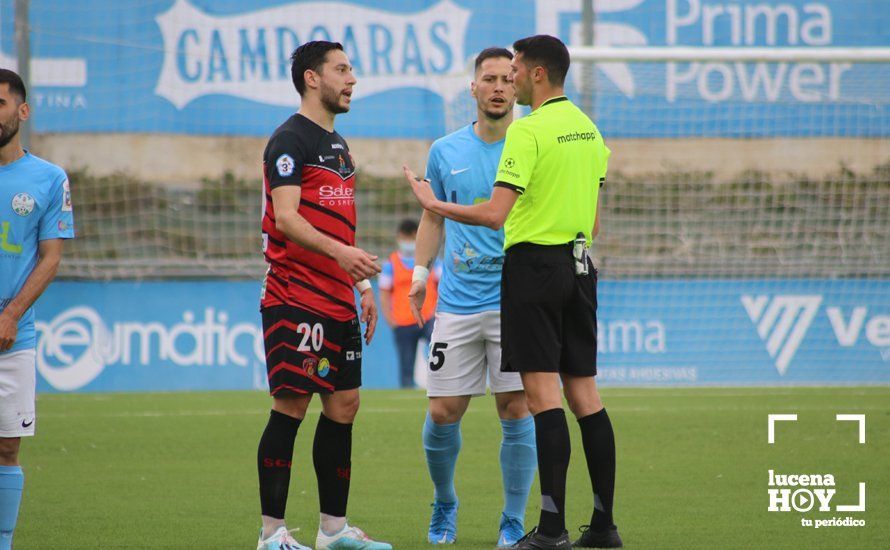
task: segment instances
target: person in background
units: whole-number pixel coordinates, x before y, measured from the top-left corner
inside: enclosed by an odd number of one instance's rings
[[[434,322],[433,321],[437,300],[437,288],[441,267],[437,261],[433,276],[427,281],[427,299],[422,310],[423,326],[419,326],[411,312],[408,295],[411,287],[414,264],[415,240],[419,224],[413,219],[403,219],[398,226],[397,235],[398,250],[392,252],[382,267],[382,271],[378,278],[382,314],[393,331],[399,360],[399,372],[400,386],[405,389],[414,387],[414,367],[417,347],[419,340],[430,341]]]

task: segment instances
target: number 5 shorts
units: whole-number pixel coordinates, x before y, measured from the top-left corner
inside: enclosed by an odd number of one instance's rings
[[[500,343],[501,333],[500,312],[496,310],[469,314],[437,313],[431,341],[427,373],[427,396],[432,397],[457,396],[477,396],[486,394],[486,381],[493,393],[520,391],[524,388],[518,373],[505,373],[500,371],[501,355]]]
[[[274,396],[317,394],[358,388],[361,384],[362,343],[358,318],[345,321],[340,321],[320,316],[292,306],[282,305],[262,309],[262,315],[267,371],[270,393]]]
[[[0,438],[14,438],[34,435],[36,422],[35,401],[36,373],[36,354],[34,349],[19,350],[0,354]]]
[[[501,310],[504,321],[502,329],[503,346],[502,369],[509,372],[557,372],[580,376],[596,376],[597,351],[596,314],[597,302],[596,295],[597,273],[590,264],[587,275],[576,275],[571,245],[544,246],[520,242],[506,251],[501,284]]]

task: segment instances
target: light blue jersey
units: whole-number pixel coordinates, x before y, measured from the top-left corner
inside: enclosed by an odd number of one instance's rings
[[[445,219],[445,253],[443,274],[439,286],[438,311],[457,314],[469,314],[499,309],[504,235],[503,229],[496,231],[484,227],[467,225]],[[488,200],[491,195],[504,140],[489,144],[478,138],[471,124],[434,142],[430,150],[426,174],[433,190],[439,200],[460,204],[469,205]]]
[[[51,239],[69,239],[74,237],[73,215],[70,191],[66,173],[60,168],[27,152],[23,157],[5,166],[0,166],[0,311],[19,293],[37,263],[39,241]],[[33,308],[29,308],[19,321],[16,341],[9,352],[13,352],[36,347]]]

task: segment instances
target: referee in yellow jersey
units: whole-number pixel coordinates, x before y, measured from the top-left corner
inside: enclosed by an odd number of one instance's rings
[[[623,546],[612,516],[615,475],[615,447],[613,429],[596,387],[596,272],[587,256],[587,249],[599,230],[598,195],[605,178],[610,153],[594,123],[564,95],[564,81],[571,61],[566,47],[559,39],[542,34],[515,41],[512,74],[518,104],[531,105],[531,114],[510,124],[490,201],[474,205],[461,205],[437,200],[427,181],[418,179],[406,166],[405,174],[423,208],[458,222],[505,229],[505,259],[502,276],[502,371],[520,372],[530,408],[535,420],[542,509],[538,526],[512,548],[529,549],[616,548]],[[594,510],[589,525],[582,526],[580,538],[572,544],[565,527],[565,491],[571,444],[560,392],[560,380],[568,404],[579,423],[593,491]]]

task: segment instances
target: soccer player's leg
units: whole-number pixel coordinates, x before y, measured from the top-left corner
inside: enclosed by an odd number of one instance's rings
[[[435,495],[427,539],[434,544],[447,544],[455,542],[456,538],[458,500],[454,485],[454,473],[461,446],[460,421],[472,396],[485,394],[485,353],[484,342],[481,337],[481,314],[459,315],[439,312],[431,340],[427,379],[427,394],[430,400],[429,409],[423,430],[423,443],[429,471],[435,488]]]
[[[593,492],[594,509],[589,524],[581,527],[582,534],[573,546],[583,548],[620,548],[623,544],[613,520],[613,509],[616,463],[615,440],[611,422],[599,395],[595,379],[596,371],[596,270],[590,270],[590,276],[577,278],[574,296],[564,314],[564,327],[561,363],[561,374],[564,392],[570,408],[577,419],[581,432],[584,451]]]
[[[620,548],[623,544],[612,516],[614,495],[616,460],[614,435],[610,419],[600,399],[594,376],[576,376],[563,373],[562,377],[565,394],[570,407],[577,418],[582,435],[582,440],[593,492],[594,508],[589,524],[581,527],[582,534],[573,547],[588,548]]]
[[[565,249],[518,245],[507,251],[503,270],[501,290],[502,348],[502,372],[520,372],[529,409],[534,416],[536,447],[541,495],[541,510],[538,525],[513,547],[519,549],[552,548],[572,548],[565,527],[565,507],[566,479],[571,451],[571,444],[559,384],[559,366],[563,327],[562,311],[573,290],[574,272],[570,256]]]
[[[462,446],[462,438],[460,428],[460,421],[469,404],[470,396],[441,396],[430,398],[429,408],[423,427],[422,440],[429,473],[434,486],[434,498],[427,539],[431,544],[450,544],[456,541],[458,500],[454,483],[454,477],[457,459]]]
[[[300,549],[307,548],[296,541],[286,527],[284,518],[287,502],[295,438],[313,393],[332,391],[332,386],[319,378],[316,373],[319,358],[311,351],[300,351],[296,327],[303,323],[313,326],[326,323],[322,318],[290,306],[276,306],[262,311],[267,369],[270,391],[273,398],[272,409],[258,446],[257,462],[262,519],[263,524],[257,547],[266,550],[277,550],[290,547]]]
[[[0,550],[7,550],[11,548],[22,496],[24,483],[24,474],[18,460],[21,437],[34,436],[36,419],[35,406],[35,385],[36,381],[35,352],[31,349],[0,355]]]
[[[508,548],[517,542],[524,534],[524,517],[529,493],[537,468],[534,421],[529,412],[519,373],[501,373],[500,311],[492,311],[485,314],[486,318],[483,324],[489,385],[495,396],[496,405],[502,428],[502,440],[499,454],[504,494],[504,505],[498,528],[498,548]]]
[[[16,524],[23,491],[24,478],[21,466],[18,463],[18,451],[20,438],[0,437],[0,550],[9,550],[12,546],[12,540]]]
[[[331,323],[331,330],[325,333],[317,375],[328,381],[334,388],[333,392],[320,394],[323,409],[318,421],[313,444],[313,460],[318,486],[320,519],[315,548],[319,550],[334,549],[391,550],[391,545],[373,540],[357,527],[349,525],[347,521],[347,507],[351,478],[351,464],[353,423],[359,408],[359,388],[361,384],[361,363],[362,349],[360,329],[357,319],[345,322]]]

